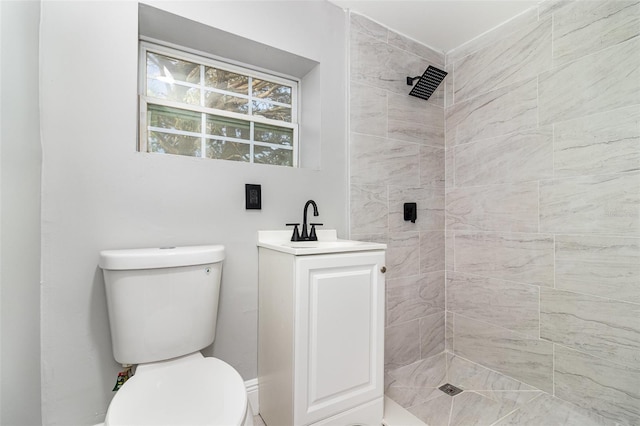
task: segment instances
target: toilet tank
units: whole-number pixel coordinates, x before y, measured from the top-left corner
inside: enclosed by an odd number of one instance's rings
[[[114,250],[100,251],[100,266],[103,270],[114,358],[118,362],[124,364],[139,364],[169,359],[195,352],[208,346],[214,341],[217,317],[222,264],[225,256],[224,247],[220,245]]]

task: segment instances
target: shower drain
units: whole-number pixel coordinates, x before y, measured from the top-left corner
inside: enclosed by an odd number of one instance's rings
[[[450,396],[454,396],[462,392],[463,392],[463,390],[456,387],[448,383],[443,385],[438,389]]]

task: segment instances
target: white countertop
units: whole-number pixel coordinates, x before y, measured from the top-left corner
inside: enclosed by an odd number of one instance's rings
[[[294,255],[306,255],[338,253],[377,250],[386,250],[386,244],[350,240],[338,239],[336,230],[317,230],[318,241],[300,241],[296,242],[290,241],[292,234],[292,230],[273,230],[271,231],[258,231],[258,246]]]

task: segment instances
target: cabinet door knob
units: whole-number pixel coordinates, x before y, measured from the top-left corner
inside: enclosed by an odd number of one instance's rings
[[[381,273],[386,273],[386,266],[382,266],[381,270],[380,268]]]

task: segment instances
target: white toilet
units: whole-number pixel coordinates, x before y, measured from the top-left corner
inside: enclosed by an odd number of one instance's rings
[[[222,264],[225,254],[223,245],[101,251],[100,264],[104,274],[114,357],[120,364],[137,364],[135,375],[128,380],[115,395],[108,409],[104,425],[212,425],[253,426],[253,418],[243,380],[235,369],[219,359],[203,356],[199,351],[213,343],[215,335]]]

